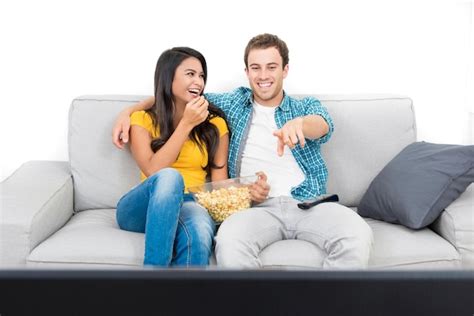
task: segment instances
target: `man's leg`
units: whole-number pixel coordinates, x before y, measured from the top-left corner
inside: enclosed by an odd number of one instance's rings
[[[275,242],[286,238],[286,230],[279,217],[280,211],[280,206],[276,199],[270,199],[256,207],[238,212],[232,215],[223,222],[218,231],[216,238],[216,246],[215,251],[217,264],[222,267],[233,268],[257,268],[261,267],[261,262],[258,256],[262,250],[269,245]]]
[[[303,214],[301,218],[294,225],[295,233],[294,238],[307,241],[313,243],[322,249],[326,251],[328,255],[323,262],[323,268],[348,269],[367,268],[373,241],[372,230],[364,220],[354,211],[344,206],[337,203],[324,203],[314,207],[308,211],[307,215]],[[297,208],[296,203],[291,203],[292,207]],[[293,210],[301,214],[301,210]]]

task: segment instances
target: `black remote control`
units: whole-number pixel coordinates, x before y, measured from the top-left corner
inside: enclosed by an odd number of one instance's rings
[[[305,210],[307,210],[319,204],[326,202],[338,202],[339,200],[339,198],[337,194],[331,194],[329,195],[322,195],[318,197],[315,201],[310,202],[306,202],[298,203],[297,205],[300,209]]]

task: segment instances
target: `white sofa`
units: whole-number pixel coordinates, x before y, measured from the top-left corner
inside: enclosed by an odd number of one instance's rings
[[[139,171],[128,150],[119,150],[111,143],[111,128],[118,112],[126,106],[141,100],[143,96],[94,95],[78,97],[72,102],[69,119],[69,161],[31,161],[23,165],[1,184],[0,267],[52,267],[129,268],[143,266],[144,234],[121,231],[115,221],[115,207],[118,200],[125,192],[139,181]],[[416,140],[416,127],[412,101],[408,97],[385,95],[363,95],[353,96],[319,95],[318,99],[327,107],[335,123],[335,131],[330,141],[322,147],[329,171],[328,192],[338,193],[341,203],[357,210],[358,203],[374,177],[402,148]],[[446,209],[432,226],[417,231],[401,226],[365,218],[373,231],[375,242],[369,265],[375,269],[429,269],[474,268],[474,223],[473,212],[474,188],[472,184],[461,196]],[[325,254],[322,250],[307,242],[295,240],[285,240],[273,244],[262,251],[261,258],[266,268],[319,268]]]

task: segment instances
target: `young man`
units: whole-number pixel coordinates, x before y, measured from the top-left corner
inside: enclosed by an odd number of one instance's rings
[[[235,213],[223,222],[216,237],[216,258],[219,266],[234,268],[261,268],[259,254],[264,248],[277,241],[285,239],[298,239],[313,243],[328,254],[323,263],[323,268],[335,268],[350,269],[367,267],[372,243],[372,233],[370,228],[360,216],[348,208],[336,203],[322,203],[308,210],[300,210],[297,205],[300,201],[310,200],[326,192],[327,170],[319,147],[329,139],[333,130],[333,123],[326,109],[315,98],[295,99],[287,96],[283,90],[283,81],[288,73],[288,47],[276,35],[262,34],[251,39],[246,48],[244,58],[250,88],[241,87],[229,93],[219,94],[205,94],[206,98],[225,112],[231,132],[228,165],[230,178],[258,173],[260,177],[256,184],[251,187],[252,200],[256,203],[252,208]],[[128,137],[129,117],[131,112],[152,106],[154,99],[150,98],[122,112],[113,130],[113,141],[120,149]]]

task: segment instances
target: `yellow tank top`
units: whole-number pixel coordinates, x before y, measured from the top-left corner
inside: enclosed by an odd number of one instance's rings
[[[198,146],[192,141],[188,139],[184,143],[177,160],[170,166],[180,172],[184,180],[185,188],[203,184],[206,180],[206,172],[203,168],[208,163],[208,155],[207,150],[202,153]],[[159,135],[159,130],[153,128],[152,120],[149,114],[144,111],[137,111],[132,114],[131,119],[131,125],[141,126],[147,130],[152,138],[157,138]],[[214,117],[209,121],[218,128],[220,138],[228,132],[228,128],[224,120],[220,117]],[[141,172],[141,180],[143,181],[147,178],[143,172]]]

